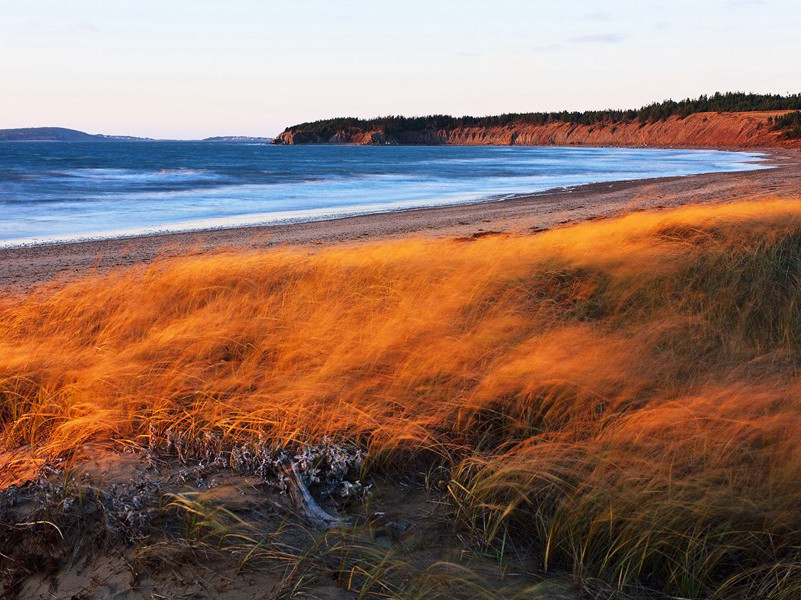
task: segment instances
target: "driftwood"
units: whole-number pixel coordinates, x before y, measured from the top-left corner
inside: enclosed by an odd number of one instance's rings
[[[330,514],[320,507],[303,481],[296,463],[292,461],[286,469],[287,477],[287,493],[296,512],[311,524],[322,529],[332,529],[346,525],[347,521]]]

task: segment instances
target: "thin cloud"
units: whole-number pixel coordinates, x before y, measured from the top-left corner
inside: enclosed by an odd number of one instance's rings
[[[567,41],[574,44],[615,44],[623,42],[626,38],[625,35],[618,33],[604,33],[600,34],[588,34],[571,38]]]
[[[539,45],[531,47],[530,51],[538,53],[548,53],[557,51],[563,48],[563,44],[547,44],[545,45]]]
[[[99,28],[92,22],[85,21],[79,23],[77,27],[80,31],[90,32],[94,33],[99,31]]]
[[[592,12],[584,15],[581,18],[586,21],[605,22],[610,20],[609,14],[601,12]]]

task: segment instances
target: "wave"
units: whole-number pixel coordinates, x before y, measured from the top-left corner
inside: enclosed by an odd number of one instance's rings
[[[116,181],[131,182],[154,182],[191,181],[202,179],[226,179],[224,175],[208,170],[183,168],[171,169],[145,170],[100,168],[80,168],[61,172],[60,175],[64,176],[110,182]]]

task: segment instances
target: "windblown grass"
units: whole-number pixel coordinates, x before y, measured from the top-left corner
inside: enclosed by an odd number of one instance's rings
[[[262,568],[274,574],[277,584],[270,597],[278,599],[297,597],[307,586],[327,580],[336,582],[336,587],[358,598],[416,599],[461,598],[492,600],[512,600],[517,598],[529,600],[569,598],[566,582],[556,579],[552,587],[549,582],[505,584],[499,577],[496,566],[486,560],[472,566],[441,560],[434,560],[424,551],[425,541],[414,541],[383,548],[376,545],[367,527],[356,527],[349,531],[333,530],[323,533],[306,530],[297,523],[274,527],[252,515],[247,522],[221,507],[204,503],[197,495],[173,495],[163,510],[167,513],[175,513],[182,517],[188,533],[180,541],[188,543],[192,552],[219,556],[223,558],[238,557],[239,569]],[[163,561],[165,548],[175,551],[168,543],[144,549],[143,553]]]
[[[410,240],[309,252],[305,248],[182,258],[52,288],[0,304],[0,421],[4,446],[32,445],[44,454],[65,453],[88,440],[124,439],[145,445],[149,435],[216,433],[233,442],[249,440],[272,444],[313,442],[325,435],[363,444],[375,470],[413,459],[450,468],[449,490],[456,517],[479,548],[501,555],[511,544],[535,549],[545,568],[568,568],[579,581],[599,581],[618,593],[662,593],[676,596],[797,598],[801,592],[801,405],[798,401],[801,334],[801,204],[778,200],[648,213],[561,229],[530,237],[486,237],[476,241]]]

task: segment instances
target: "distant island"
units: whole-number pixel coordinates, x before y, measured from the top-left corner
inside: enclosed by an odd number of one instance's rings
[[[434,115],[419,117],[390,116],[368,119],[346,117],[307,122],[289,127],[274,140],[274,144],[450,145],[557,145],[726,147],[801,146],[801,94],[782,95],[729,92],[678,101],[669,100],[648,105],[638,109],[571,112],[512,113],[485,117]]]
[[[241,143],[269,143],[273,141],[273,138],[263,137],[239,136],[217,136],[204,139],[200,141],[209,142]]]
[[[185,141],[183,140],[158,140],[153,138],[97,134],[91,134],[81,131],[67,128],[55,127],[35,127],[28,128],[0,129],[0,141],[53,142],[114,142],[125,141],[142,142],[165,141]],[[273,138],[263,137],[235,136],[219,136],[192,141],[238,143],[270,143]]]

